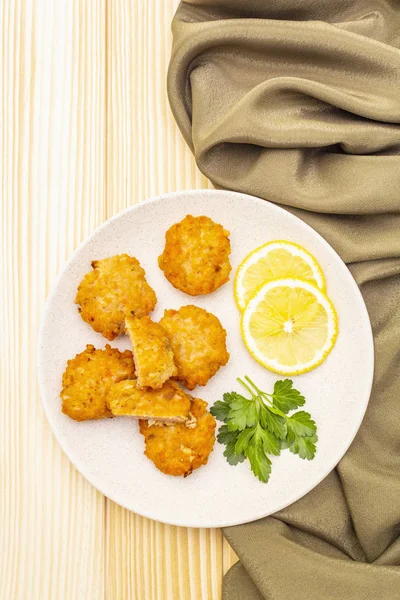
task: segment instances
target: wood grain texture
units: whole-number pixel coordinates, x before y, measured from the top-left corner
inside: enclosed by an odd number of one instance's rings
[[[0,486],[0,596],[1,600],[63,598],[104,598],[105,504],[103,497],[92,488],[71,465],[58,446],[44,417],[36,384],[36,357],[37,335],[46,296],[62,264],[80,241],[105,219],[105,78],[101,63],[105,58],[105,7],[103,2],[26,2],[5,0],[2,4],[2,24],[1,155],[2,161],[1,230],[1,390],[0,443],[1,451]]]
[[[45,419],[36,383],[36,354],[37,336],[46,298],[63,264],[78,244],[103,221],[128,206],[152,195],[179,189],[209,187],[208,181],[199,173],[170,113],[165,90],[165,81],[170,49],[170,24],[177,0],[2,0],[0,18],[2,69],[0,84],[1,169],[0,326],[3,335],[0,358],[0,600],[13,600],[210,600],[219,598],[222,574],[236,558],[219,531],[170,527],[137,516],[108,501],[81,477],[60,450]]]

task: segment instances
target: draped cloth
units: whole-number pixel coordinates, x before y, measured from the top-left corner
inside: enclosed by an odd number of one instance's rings
[[[200,169],[215,186],[253,194],[287,208],[320,232],[346,261],[361,288],[371,319],[375,342],[376,363],[372,395],[365,418],[353,444],[336,469],[306,497],[273,516],[252,523],[223,529],[226,537],[240,558],[227,574],[223,584],[223,600],[289,600],[399,600],[400,594],[400,148],[400,0],[192,0],[181,3],[173,20],[173,46],[168,78],[168,93],[173,113]]]

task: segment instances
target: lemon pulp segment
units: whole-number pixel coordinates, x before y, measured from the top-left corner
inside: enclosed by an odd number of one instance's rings
[[[278,240],[266,244],[256,249],[246,257],[238,268],[235,280],[235,298],[239,308],[243,310],[250,299],[261,286],[270,281],[282,278],[299,278],[317,285],[321,290],[325,290],[325,280],[321,268],[315,258],[304,248],[292,242]]]
[[[335,343],[337,335],[337,317],[336,312],[329,298],[315,286],[307,281],[296,278],[284,278],[264,284],[248,303],[242,315],[241,325],[244,342],[253,357],[267,368],[281,374],[291,375],[303,373],[316,367],[325,359]]]

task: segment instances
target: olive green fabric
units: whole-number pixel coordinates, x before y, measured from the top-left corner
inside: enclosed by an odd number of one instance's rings
[[[246,192],[285,206],[319,231],[345,259],[359,283],[369,311],[375,338],[376,365],[373,391],[368,411],[356,439],[339,465],[311,494],[274,516],[253,523],[224,529],[224,534],[241,559],[225,576],[223,591],[224,600],[288,600],[396,600],[400,599],[400,280],[400,1],[390,0],[193,0],[181,3],[173,22],[173,47],[168,80],[168,92],[173,113],[201,171],[218,187]]]

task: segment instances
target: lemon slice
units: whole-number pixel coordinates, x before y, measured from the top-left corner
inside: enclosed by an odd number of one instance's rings
[[[336,340],[338,331],[338,323],[336,311],[328,297],[315,286],[304,280],[296,278],[284,278],[264,284],[248,303],[242,315],[241,328],[244,342],[251,355],[267,369],[283,375],[297,375],[311,370],[321,364],[332,349]]]
[[[299,278],[311,282],[324,291],[325,287],[325,280],[322,270],[315,258],[304,248],[292,242],[277,240],[266,244],[256,249],[247,256],[240,265],[236,274],[234,286],[234,293],[236,302],[240,310],[244,309],[247,303],[257,290],[266,282],[284,277]]]

